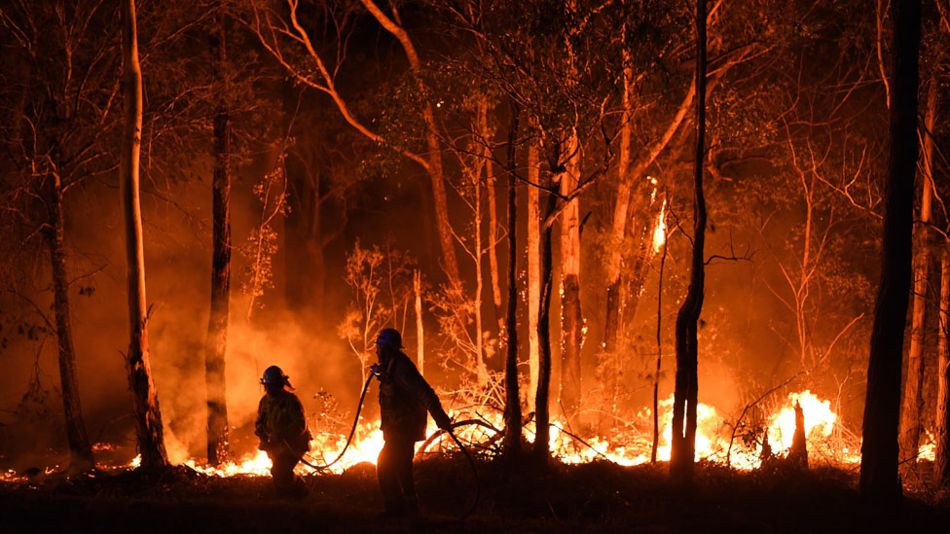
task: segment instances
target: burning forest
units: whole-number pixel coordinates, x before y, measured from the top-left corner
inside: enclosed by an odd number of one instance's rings
[[[950,5],[947,0],[857,1],[585,0],[120,0],[8,0],[0,5],[0,453],[0,523],[13,530],[460,530],[851,531],[936,531],[950,519],[950,224],[944,199],[950,194]]]

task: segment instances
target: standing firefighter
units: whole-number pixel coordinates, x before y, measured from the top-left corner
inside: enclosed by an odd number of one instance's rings
[[[255,433],[260,439],[259,449],[266,451],[273,464],[271,469],[274,485],[278,495],[288,497],[304,497],[307,492],[303,482],[294,473],[294,468],[308,450],[311,436],[307,429],[302,405],[297,396],[287,389],[293,389],[288,378],[278,366],[270,366],[265,371],[261,380],[266,392],[259,404],[258,415],[255,425]]]
[[[440,429],[447,430],[451,429],[451,422],[434,391],[421,375],[407,355],[402,352],[402,341],[400,333],[394,329],[385,329],[380,332],[376,341],[376,350],[379,362],[373,366],[372,373],[380,379],[379,397],[381,416],[381,428],[384,438],[384,445],[379,455],[377,465],[378,482],[385,501],[386,515],[399,517],[418,514],[418,506],[412,473],[415,443],[424,439],[427,425],[427,411],[431,414]]]

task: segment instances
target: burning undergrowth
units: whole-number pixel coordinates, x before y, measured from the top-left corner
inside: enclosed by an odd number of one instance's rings
[[[807,390],[790,393],[775,403],[775,409],[767,413],[764,409],[746,410],[738,422],[706,404],[698,404],[697,460],[745,471],[757,470],[764,462],[789,456],[796,430],[795,405],[801,406],[808,451],[813,464],[852,468],[860,462],[860,444],[857,437],[845,428],[828,401]],[[605,461],[622,466],[635,466],[650,463],[653,443],[652,412],[644,407],[633,420],[605,434],[573,427],[564,419],[553,421],[549,445],[553,457],[565,464],[580,464]],[[326,470],[313,468],[324,466],[337,457],[345,447],[350,424],[331,395],[323,392],[317,394],[321,413],[308,415],[313,436],[309,453],[298,467],[300,475],[324,473],[340,474],[363,463],[374,464],[383,444],[382,434],[374,417],[361,415],[351,445],[339,461]],[[457,425],[456,432],[463,443],[479,456],[487,459],[499,456],[504,425],[502,413],[489,404],[448,410]],[[188,457],[177,463],[199,473],[212,477],[269,476],[270,460],[262,450],[249,450],[218,466],[208,465],[202,458]],[[102,471],[115,472],[138,467],[138,458],[122,460],[122,455],[130,452],[128,447],[98,442],[96,449]],[[417,446],[417,458],[430,458],[454,451],[457,447],[430,422],[427,440]],[[661,462],[669,461],[670,453],[672,395],[659,403],[661,428],[655,457]],[[60,468],[52,467],[20,471],[10,470],[0,475],[0,479],[9,482],[37,480],[55,473]],[[529,413],[525,427],[528,443],[534,440],[534,415]],[[932,449],[929,445],[922,448],[921,455],[925,459]]]

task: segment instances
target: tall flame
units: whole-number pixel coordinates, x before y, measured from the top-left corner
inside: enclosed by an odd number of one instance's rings
[[[658,253],[666,242],[666,236],[667,226],[665,220],[666,200],[664,199],[653,233],[653,249],[654,253]]]

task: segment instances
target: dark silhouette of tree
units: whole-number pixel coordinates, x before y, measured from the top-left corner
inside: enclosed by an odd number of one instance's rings
[[[692,475],[695,451],[695,438],[697,425],[698,367],[697,329],[704,299],[705,267],[704,248],[707,217],[703,185],[705,153],[706,43],[706,0],[697,0],[695,20],[696,28],[696,113],[695,124],[696,132],[694,164],[693,236],[690,279],[686,296],[678,312],[676,322],[676,362],[671,459],[671,471],[674,476],[690,479]]]
[[[209,463],[216,465],[226,460],[229,454],[228,439],[228,415],[226,398],[225,363],[228,333],[231,272],[231,224],[230,205],[231,183],[231,143],[229,99],[228,89],[227,18],[223,12],[219,12],[215,18],[213,31],[209,35],[211,55],[212,82],[216,99],[213,123],[212,230],[211,300],[208,329],[205,347],[205,376],[207,395],[207,455]]]
[[[882,267],[870,344],[866,397],[864,413],[860,491],[865,501],[891,509],[899,503],[902,494],[898,471],[898,430],[900,407],[902,354],[907,310],[911,284],[914,188],[918,152],[917,131],[917,102],[920,35],[920,0],[891,2],[891,14],[894,26],[892,41],[893,72],[889,113],[889,130],[890,144],[886,184],[882,252]]]

